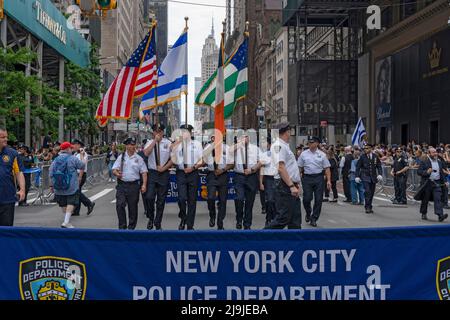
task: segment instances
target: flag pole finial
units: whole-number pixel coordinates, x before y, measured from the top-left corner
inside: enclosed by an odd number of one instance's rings
[[[245,26],[245,30],[244,34],[247,36],[249,36],[249,30],[250,22],[248,21],[246,21]]]
[[[187,32],[188,28],[188,23],[189,17],[185,16],[184,20],[185,18],[185,29]]]

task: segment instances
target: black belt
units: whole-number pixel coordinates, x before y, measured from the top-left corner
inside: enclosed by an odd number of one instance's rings
[[[127,185],[140,184],[140,180],[137,180],[129,182],[118,179],[118,181],[117,179],[119,185],[123,184]]]
[[[243,176],[250,176],[258,174],[257,173],[257,172],[252,173],[248,175],[246,175],[243,173],[235,172],[235,174]]]
[[[319,174],[304,174],[304,176],[311,177],[315,177],[322,176],[325,174],[321,173],[317,173]]]
[[[183,169],[177,169],[176,172],[180,172],[185,173]],[[189,174],[194,173],[198,171],[198,169],[193,170],[191,173],[187,173]]]

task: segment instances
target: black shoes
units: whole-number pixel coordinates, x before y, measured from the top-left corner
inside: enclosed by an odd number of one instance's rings
[[[240,222],[236,223],[236,229],[241,230],[242,228],[242,223],[238,223]]]
[[[313,219],[311,219],[310,225],[313,227],[317,227],[317,224],[315,220]]]
[[[153,220],[149,220],[147,225],[147,229],[150,230],[152,230],[154,226],[154,224]]]
[[[218,225],[217,230],[225,230],[223,226],[219,226]]]
[[[367,214],[373,214],[374,213],[372,209],[366,209],[365,212]]]
[[[444,220],[448,218],[448,214],[444,214],[440,216],[439,217],[439,222],[443,222]]]
[[[244,230],[251,230],[251,227],[249,226],[244,226]]]
[[[186,223],[185,219],[182,219],[179,225],[178,229],[181,230],[185,230],[186,224]]]
[[[88,211],[87,214],[88,216],[92,213],[95,206],[95,202],[91,202],[93,203],[88,207]]]
[[[324,198],[323,201],[324,202],[329,202],[329,199],[328,198]]]
[[[155,225],[155,230],[162,230],[162,229],[160,225]]]
[[[350,200],[348,199],[344,200],[343,202],[347,203],[352,202],[351,198]]]
[[[428,220],[427,215],[428,214],[422,214],[421,219],[424,220]]]
[[[210,217],[209,223],[209,227],[211,227],[211,228],[215,226],[215,217],[213,218],[214,217]]]
[[[306,223],[309,223],[311,220],[310,216],[308,215],[306,215],[305,218]]]

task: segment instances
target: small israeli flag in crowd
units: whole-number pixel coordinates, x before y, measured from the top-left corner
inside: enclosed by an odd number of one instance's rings
[[[355,131],[352,136],[352,145],[355,146],[363,147],[365,143],[364,139],[362,138],[366,135],[366,131],[361,117],[360,117],[356,126]]]

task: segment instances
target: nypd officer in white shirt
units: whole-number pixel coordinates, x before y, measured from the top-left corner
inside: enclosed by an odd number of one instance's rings
[[[136,153],[136,142],[135,138],[129,138],[124,141],[127,150],[119,156],[112,167],[113,173],[117,178],[118,184],[116,188],[116,207],[119,223],[119,229],[135,230],[137,224],[139,195],[146,192],[147,182],[147,166],[142,158]],[[125,209],[128,205],[128,210],[129,222],[127,227],[126,211]]]
[[[153,134],[153,139],[147,142],[147,143],[144,147],[144,153],[148,158],[148,167],[149,171],[146,197],[147,205],[147,215],[149,219],[147,226],[147,230],[152,230],[154,225],[156,230],[161,230],[161,226],[170,177],[170,169],[173,164],[170,158],[171,148],[171,143],[164,135],[165,126],[161,124],[155,124],[152,126]],[[156,218],[155,215],[155,199],[156,201]]]
[[[299,196],[300,190],[300,174],[296,159],[294,154],[291,150],[289,145],[290,133],[290,127],[289,123],[282,123],[274,128],[279,130],[279,137],[271,147],[271,156],[272,164],[278,169],[274,177],[276,190],[275,197],[275,206],[277,215],[266,227],[266,229],[282,229],[287,226],[290,229],[301,229],[301,204]]]
[[[271,137],[267,137],[267,146],[264,146],[267,151],[262,153],[265,158],[264,163],[260,170],[259,180],[260,182],[260,192],[265,194],[264,198],[266,211],[266,220],[265,225],[268,226],[273,219],[274,219],[276,215],[275,198],[275,194],[276,190],[274,176],[276,176],[278,171],[277,166],[272,162],[271,155]],[[296,168],[298,172],[298,168],[296,167]]]
[[[184,230],[187,225],[187,230],[194,230],[195,217],[196,213],[196,206],[198,193],[199,175],[198,169],[203,166],[203,151],[202,144],[198,141],[192,139],[192,133],[193,127],[190,125],[183,125],[179,128],[182,129],[182,137],[178,137],[177,141],[172,146],[171,158],[176,167],[176,173],[178,193],[179,217],[181,220],[179,226],[179,230]]]
[[[248,135],[244,134],[242,138],[233,148],[234,156],[236,160],[234,169],[235,173],[235,182],[236,198],[235,202],[236,210],[236,229],[242,229],[242,225],[245,230],[250,230],[252,223],[252,214],[255,198],[259,185],[258,172],[262,165],[262,152],[255,144],[251,143]]]
[[[211,143],[206,146],[204,152],[204,161],[208,168],[207,182],[208,204],[208,208],[210,217],[209,226],[214,228],[217,216],[217,230],[224,230],[223,223],[226,213],[226,208],[228,189],[228,176],[227,172],[234,166],[232,159],[229,154],[228,146],[224,142],[220,143],[215,143],[215,136],[211,136]],[[217,191],[219,200],[218,207],[218,215],[216,215],[216,193]]]
[[[325,153],[319,150],[320,139],[316,137],[311,137],[308,143],[309,149],[303,152],[302,153],[298,160],[298,166],[299,166],[302,178],[303,196],[303,205],[306,213],[305,217],[306,223],[310,222],[311,226],[317,227],[317,222],[320,217],[323,199],[324,187],[324,170],[327,182],[326,188],[331,189],[331,180],[330,163]],[[310,206],[314,195],[314,205],[313,210]]]

